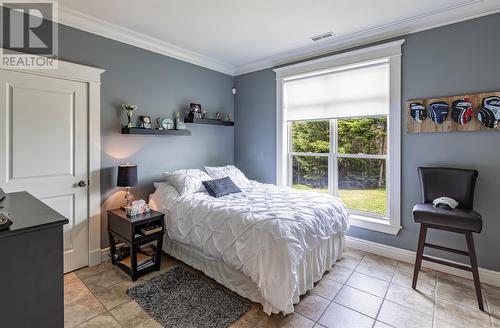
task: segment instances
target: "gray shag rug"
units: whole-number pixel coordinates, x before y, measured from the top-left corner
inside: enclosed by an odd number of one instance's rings
[[[136,286],[127,290],[127,294],[139,304],[148,314],[165,327],[172,327],[195,328],[199,327],[216,328],[228,327],[252,308],[250,304],[237,296],[228,292],[214,282],[202,278],[191,272],[187,271],[180,267],[176,267],[170,271],[162,274],[141,285]]]

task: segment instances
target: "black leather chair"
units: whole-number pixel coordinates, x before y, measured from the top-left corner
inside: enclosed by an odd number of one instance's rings
[[[482,229],[482,222],[481,215],[473,209],[474,190],[478,174],[477,170],[437,167],[418,167],[420,179],[423,203],[416,204],[413,209],[414,222],[421,224],[412,284],[412,288],[416,289],[417,282],[422,260],[426,260],[472,272],[475,286],[477,299],[480,310],[484,311],[483,302],[474,243],[473,238],[473,233],[479,233]],[[464,234],[467,242],[468,251],[459,250],[435,244],[426,243],[426,236],[428,228],[437,229]],[[470,266],[455,263],[423,255],[424,247],[429,247],[470,257]],[[434,199],[444,196],[455,199],[459,204],[454,210],[448,207],[435,207],[432,203]]]

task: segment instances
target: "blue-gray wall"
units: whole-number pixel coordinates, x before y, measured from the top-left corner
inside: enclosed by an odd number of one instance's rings
[[[413,204],[420,201],[419,183],[416,168],[423,165],[445,165],[478,169],[480,173],[476,191],[475,207],[483,216],[483,232],[476,236],[478,260],[481,267],[500,271],[500,256],[497,251],[500,247],[498,235],[500,231],[500,132],[439,133],[431,134],[406,134],[406,122],[403,114],[402,151],[402,229],[398,237],[354,227],[348,232],[351,236],[415,251],[419,227],[413,223],[411,212]],[[402,96],[403,100],[500,90],[500,13],[406,36],[402,59]],[[236,79],[237,95],[235,105],[235,163],[246,171],[250,178],[275,183],[275,75],[271,69],[240,75]],[[443,232],[431,233],[431,240],[460,248],[466,247],[463,237]],[[450,257],[445,254],[433,254]]]
[[[134,115],[150,115],[153,119],[172,116],[174,111],[184,111],[190,102],[200,103],[209,112],[233,113],[234,105],[234,97],[231,91],[234,81],[233,77],[168,57],[82,31],[61,25],[59,29],[59,57],[63,60],[105,69],[101,81],[101,157],[101,189],[103,205],[101,243],[104,248],[108,243],[106,210],[121,205],[124,195],[121,188],[116,188],[116,166],[121,163],[129,162],[138,164],[139,185],[131,190],[134,196],[147,200],[150,193],[154,192],[153,181],[161,180],[161,172],[184,168],[201,168],[205,165],[232,164],[234,159],[234,128],[204,125],[187,125],[192,132],[192,136],[154,136],[120,135],[120,127],[126,123],[126,117],[120,105],[125,102],[139,105]]]
[[[262,182],[271,183],[275,183],[276,179],[275,169],[276,157],[276,113],[275,109],[276,97],[276,90],[275,73],[270,69],[236,77],[235,85],[237,92],[235,102],[235,163],[248,177]]]

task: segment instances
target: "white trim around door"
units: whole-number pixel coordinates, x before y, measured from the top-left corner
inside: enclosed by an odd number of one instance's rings
[[[55,69],[14,69],[2,67],[0,70],[9,70],[24,73],[64,79],[86,83],[88,87],[88,195],[88,210],[89,266],[94,266],[101,263],[101,224],[100,220],[101,212],[100,175],[100,110],[100,98],[101,74],[106,70],[97,68],[59,60],[54,60],[57,64]]]
[[[101,157],[100,136],[100,82],[89,82],[89,145],[89,191],[89,208],[89,266],[94,266],[101,263],[101,203],[100,180]]]

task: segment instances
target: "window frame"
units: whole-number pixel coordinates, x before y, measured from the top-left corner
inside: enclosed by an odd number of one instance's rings
[[[276,102],[277,127],[276,132],[276,185],[281,186],[291,186],[292,166],[291,156],[295,155],[314,156],[328,156],[328,188],[330,194],[337,194],[338,175],[337,166],[338,157],[349,157],[349,154],[337,154],[337,124],[332,121],[342,118],[330,118],[330,148],[333,144],[336,149],[330,149],[329,154],[303,153],[291,152],[291,122],[287,121],[284,109],[284,84],[287,80],[327,73],[348,67],[352,67],[366,62],[387,59],[389,64],[390,76],[390,90],[389,113],[387,117],[387,154],[374,156],[386,156],[387,219],[378,215],[356,210],[350,210],[351,225],[358,227],[390,234],[397,235],[401,228],[401,200],[400,196],[401,186],[401,47],[405,40],[404,39],[322,58],[276,69],[276,89],[277,93]],[[364,154],[368,158],[375,155]]]
[[[379,159],[385,161],[386,170],[385,174],[387,182],[388,177],[389,163],[389,154],[368,154],[360,153],[356,154],[348,153],[339,153],[338,148],[338,121],[343,118],[335,118],[331,119],[306,120],[290,121],[287,122],[288,135],[287,166],[287,185],[292,187],[293,181],[293,156],[312,157],[328,157],[328,194],[338,197],[339,184],[338,165],[339,158],[372,159]],[[313,122],[315,121],[328,121],[329,125],[329,153],[298,152],[293,150],[293,122]],[[352,214],[378,220],[385,221],[389,220],[388,214],[389,210],[389,198],[386,194],[386,215],[355,209],[349,209]],[[376,116],[371,116],[353,117],[348,119],[369,118],[388,118],[388,115],[378,115]],[[386,135],[389,137],[389,130]],[[388,189],[386,184],[386,190]]]

